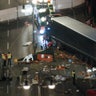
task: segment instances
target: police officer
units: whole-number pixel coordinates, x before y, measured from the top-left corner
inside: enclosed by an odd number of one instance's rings
[[[72,73],[73,85],[75,85],[75,78],[76,80],[75,70],[73,70]]]
[[[0,66],[2,69],[2,53],[0,51]]]
[[[6,54],[2,53],[2,56],[3,66],[6,66],[7,57]]]
[[[11,63],[12,55],[9,51],[7,54],[8,64],[9,65],[11,66]]]

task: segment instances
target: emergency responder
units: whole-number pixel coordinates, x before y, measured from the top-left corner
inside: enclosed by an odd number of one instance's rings
[[[8,64],[11,68],[11,64],[12,54],[10,52],[7,53]]]
[[[3,66],[6,66],[7,57],[6,54],[2,53],[2,58]]]
[[[75,70],[73,70],[72,73],[73,85],[75,85],[75,78],[76,80]]]
[[[2,69],[2,53],[0,51],[0,66]]]

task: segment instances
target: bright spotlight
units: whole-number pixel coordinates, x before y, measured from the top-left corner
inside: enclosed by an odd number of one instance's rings
[[[41,28],[40,30],[40,34],[44,34],[45,31],[46,30]]]
[[[50,30],[50,27],[48,27],[47,30]]]
[[[55,84],[51,84],[53,85],[48,85],[49,90],[50,89],[54,89],[55,88]]]
[[[41,22],[42,22],[46,21],[46,17],[41,17]]]
[[[40,3],[44,2],[42,1],[44,0],[39,0]]]
[[[36,4],[35,5],[37,4],[37,0],[32,0],[32,4]]]
[[[30,89],[31,85],[29,84],[27,83],[29,83],[28,80],[25,80],[24,82],[23,89],[27,90]]]
[[[40,32],[40,34],[44,34],[45,31],[45,27],[41,27]]]
[[[24,5],[22,10],[21,8],[21,12],[25,14],[27,17],[27,15],[31,15],[33,11],[32,6],[29,4],[26,5]]]
[[[49,0],[44,0],[45,3],[49,2],[47,1]]]
[[[30,89],[30,85],[25,85],[24,84],[23,89],[28,90]]]
[[[40,10],[39,8],[39,13],[46,12],[46,8],[41,8]]]
[[[92,70],[91,69],[87,69],[87,72],[92,72]]]

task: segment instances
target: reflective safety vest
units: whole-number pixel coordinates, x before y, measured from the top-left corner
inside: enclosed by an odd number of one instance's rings
[[[2,59],[5,60],[6,60],[6,55],[4,54],[2,54]]]
[[[8,53],[7,56],[8,59],[11,59],[12,57],[11,53]]]
[[[74,77],[75,73],[75,71],[72,71],[72,77]]]

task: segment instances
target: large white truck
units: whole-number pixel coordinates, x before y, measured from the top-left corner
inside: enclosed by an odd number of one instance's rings
[[[62,16],[64,17],[58,17],[52,18],[51,27],[51,37],[58,42],[60,42],[64,49],[65,51],[65,49],[73,54],[76,54],[84,60],[84,59],[88,61],[88,63],[91,63],[96,66],[96,29],[81,22],[71,18],[67,16]]]

